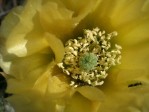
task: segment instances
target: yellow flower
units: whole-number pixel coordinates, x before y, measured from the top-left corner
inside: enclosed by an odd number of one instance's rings
[[[0,65],[7,74],[9,74],[7,78],[8,85],[7,92],[14,94],[10,97],[8,99],[13,106],[16,112],[118,112],[137,112],[141,111],[145,112],[149,109],[148,102],[148,90],[149,92],[148,84],[149,70],[148,72],[149,60],[148,58],[149,54],[149,37],[148,33],[149,25],[149,0],[80,0],[28,0],[24,6],[20,6],[15,8],[7,15],[2,23],[0,30]],[[121,64],[110,70],[104,84],[101,86],[94,87],[90,86],[81,86],[77,88],[70,87],[70,78],[56,65],[62,62],[65,52],[64,45],[69,39],[73,39],[83,35],[83,29],[92,29],[97,27],[109,33],[114,31],[118,31],[118,36],[112,40],[123,47]]]

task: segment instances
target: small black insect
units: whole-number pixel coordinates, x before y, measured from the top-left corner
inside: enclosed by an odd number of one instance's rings
[[[137,83],[129,84],[128,87],[130,87],[141,86],[143,84],[140,82],[135,82]]]

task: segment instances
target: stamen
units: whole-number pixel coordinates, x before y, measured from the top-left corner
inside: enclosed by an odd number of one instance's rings
[[[116,66],[114,65],[120,64],[121,55],[121,51],[122,47],[116,44],[115,43],[115,48],[113,48],[110,41],[112,38],[113,37],[117,36],[117,32],[113,32],[107,35],[105,31],[100,31],[100,29],[98,28],[96,28],[92,30],[84,30],[84,37],[78,37],[78,39],[71,39],[66,42],[65,47],[65,54],[62,63],[59,63],[58,65],[63,71],[65,73],[70,76],[72,80],[71,81],[70,85],[76,87],[84,85],[98,86],[103,84],[104,83],[104,79],[106,78],[108,74],[107,72],[111,67],[112,66]]]

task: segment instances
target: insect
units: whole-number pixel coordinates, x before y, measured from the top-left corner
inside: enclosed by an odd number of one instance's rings
[[[141,86],[143,84],[140,82],[135,82],[137,83],[129,84],[128,87],[130,87]]]

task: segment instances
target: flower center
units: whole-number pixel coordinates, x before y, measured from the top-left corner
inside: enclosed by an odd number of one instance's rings
[[[58,65],[63,71],[63,72],[71,77],[71,81],[70,85],[75,87],[85,85],[98,86],[103,84],[104,83],[104,79],[107,77],[108,73],[107,73],[111,66],[115,66],[116,64],[120,64],[121,54],[121,46],[115,44],[115,47],[112,47],[111,42],[110,43],[111,38],[117,36],[117,32],[113,32],[109,34],[105,34],[105,31],[100,31],[100,29],[99,28],[95,28],[92,30],[84,30],[84,35],[83,37],[79,37],[76,39],[71,39],[66,42],[65,47],[65,53],[63,61],[60,63],[58,63]]]
[[[85,53],[84,55],[80,57],[79,62],[79,66],[81,70],[88,72],[93,69],[94,69],[94,68],[97,64],[98,58],[95,54],[91,53]]]

